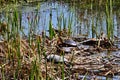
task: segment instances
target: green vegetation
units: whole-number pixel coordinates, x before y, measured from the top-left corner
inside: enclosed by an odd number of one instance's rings
[[[56,35],[55,34],[52,23],[52,13],[50,13],[50,17],[49,24],[49,33],[50,39],[54,39],[52,38]]]
[[[113,13],[113,6],[112,8],[113,3],[112,0],[107,1],[109,0],[107,0],[106,9],[106,13],[107,19],[106,17],[107,26],[106,24],[107,31],[107,35],[109,39],[112,38],[113,40],[113,28],[114,30],[113,25],[113,15],[112,17]]]
[[[1,40],[0,44],[2,45],[1,53],[3,50],[4,55],[3,58],[4,58],[2,62],[0,60],[0,69],[2,76],[1,80],[7,80],[12,79],[17,80],[21,79],[22,80],[49,80],[53,80],[58,78],[57,76],[61,77],[62,80],[66,79],[66,75],[70,77],[69,72],[65,71],[65,63],[62,63],[62,67],[59,63],[57,66],[57,68],[53,69],[53,62],[49,63],[47,63],[47,55],[55,52],[56,50],[56,46],[58,49],[58,44],[62,42],[59,38],[60,36],[69,37],[73,34],[72,29],[74,22],[74,14],[72,13],[78,13],[77,17],[81,23],[85,24],[85,28],[91,32],[92,38],[100,38],[103,30],[101,24],[99,29],[99,24],[96,22],[100,22],[104,19],[103,18],[101,14],[96,15],[101,17],[99,18],[94,18],[94,10],[98,10],[98,6],[100,9],[97,11],[99,12],[103,9],[105,10],[106,22],[107,39],[112,40],[113,40],[114,36],[113,13],[113,6],[118,5],[116,6],[120,6],[117,4],[120,3],[120,0],[112,1],[114,0],[105,0],[107,1],[101,0],[98,1],[94,0],[77,0],[71,0],[65,0],[64,3],[68,3],[68,6],[75,9],[76,7],[84,10],[84,9],[89,11],[90,9],[90,13],[93,14],[91,18],[91,20],[86,20],[88,19],[82,16],[86,14],[83,11],[83,14],[79,14],[79,12],[75,11],[71,12],[67,18],[62,11],[59,16],[59,13],[58,15],[59,9],[57,11],[57,22],[57,30],[55,29],[54,28],[52,20],[52,11],[50,12],[49,17],[49,21],[48,25],[49,31],[49,36],[46,36],[46,29],[41,32],[41,34],[37,34],[38,25],[40,20],[38,12],[40,6],[37,7],[36,11],[35,16],[27,16],[28,26],[28,32],[26,36],[24,29],[24,26],[22,26],[22,13],[18,10],[19,9],[14,7],[12,11],[12,13],[5,13],[5,20],[0,19],[0,36]],[[14,3],[19,3],[20,1],[20,0],[0,0],[0,5],[2,4],[4,5]],[[62,71],[57,73],[55,73],[55,69],[56,71],[59,69]],[[84,76],[83,80],[86,80],[87,72]],[[12,9],[7,9],[6,7],[7,10],[5,10],[10,12],[11,10]],[[21,0],[21,1],[26,2],[29,2],[26,0]],[[84,3],[80,5],[80,1]],[[65,53],[60,53],[64,56]],[[101,6],[105,6],[103,7],[101,9]],[[81,31],[81,26],[79,28]],[[46,24],[42,25],[45,26]],[[62,0],[57,0],[60,1]]]

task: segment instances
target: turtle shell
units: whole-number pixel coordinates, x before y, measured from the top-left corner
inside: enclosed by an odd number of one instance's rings
[[[69,47],[76,47],[77,46],[76,42],[71,39],[67,39],[62,42]]]
[[[68,62],[68,60],[62,56],[57,55],[53,54],[51,54],[47,56],[47,61],[54,61],[55,63]]]

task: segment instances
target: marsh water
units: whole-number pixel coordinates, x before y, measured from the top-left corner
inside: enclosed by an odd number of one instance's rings
[[[37,30],[35,32],[36,34],[40,34],[44,29],[47,33],[47,31],[49,28],[49,23],[50,19],[52,20],[52,24],[55,29],[59,29],[58,27],[60,21],[61,23],[62,28],[64,27],[64,23],[65,21],[66,22],[65,26],[67,29],[69,22],[69,20],[71,20],[72,34],[73,35],[86,35],[88,37],[93,38],[91,37],[96,37],[95,34],[100,34],[101,32],[105,32],[103,33],[107,34],[106,26],[107,26],[106,18],[107,18],[104,6],[103,9],[100,7],[91,8],[91,6],[87,7],[86,9],[81,7],[77,7],[73,5],[69,5],[69,3],[51,2],[41,2],[39,3],[32,3],[24,5],[18,7],[18,11],[22,13],[22,25],[24,28],[25,33],[27,36],[28,32],[28,28],[30,24],[29,25],[28,17],[30,17],[30,20],[31,22],[37,19],[38,19],[38,23],[37,21],[36,24],[32,24],[33,27],[37,27]],[[120,18],[120,9],[115,6],[113,8],[112,20],[113,18],[113,35],[120,37]],[[4,17],[7,16],[4,14],[9,13],[9,15],[12,15],[12,11],[11,10],[9,11],[2,11],[0,15],[1,19],[1,21],[8,20]],[[92,32],[92,27],[93,25],[97,33]],[[50,18],[50,14],[52,14],[52,18]],[[80,5],[79,3],[78,5]],[[64,17],[64,21],[63,20]]]
[[[68,28],[69,23],[71,23],[72,36],[74,36],[85,35],[86,37],[93,38],[95,37],[96,39],[96,34],[100,34],[102,32],[106,34],[107,34],[106,26],[107,26],[106,18],[107,18],[105,10],[105,8],[101,6],[102,7],[92,7],[92,5],[91,5],[88,7],[84,8],[80,7],[80,6],[82,3],[79,4],[79,6],[72,5],[69,4],[71,3],[55,2],[42,2],[38,3],[38,2],[36,3],[32,3],[24,5],[18,6],[18,10],[21,14],[22,12],[22,25],[24,32],[25,35],[28,35],[29,33],[29,26],[35,27],[34,33],[37,34],[41,34],[43,30],[44,31],[46,32],[46,35],[49,35],[48,31],[49,29],[49,24],[50,20],[52,20],[52,24],[53,28],[58,29],[59,29],[58,25],[62,26],[61,28],[63,29],[64,27]],[[114,6],[113,9],[112,17],[113,21],[113,35],[118,37],[119,39],[120,37],[120,7],[116,6]],[[7,21],[6,14],[7,13],[9,13],[9,15],[12,15],[12,11],[7,11],[9,12],[3,11],[0,14],[0,20],[3,21]],[[101,56],[119,54],[120,56],[120,52],[118,51],[113,51],[108,53],[108,51],[106,51],[98,55],[100,55]],[[120,79],[120,76],[115,76],[112,78],[108,78],[99,76],[97,77],[103,80],[109,79],[118,80]],[[94,27],[96,32],[93,32],[92,29],[93,25]],[[120,48],[119,42],[115,44]],[[86,77],[89,79],[91,76]],[[116,63],[120,65],[120,63],[118,62]],[[35,19],[37,21],[34,23]],[[28,20],[29,18],[30,22]],[[80,77],[82,77],[81,74]],[[31,23],[33,22],[34,24]],[[53,17],[50,17],[51,16]]]
[[[106,19],[107,17],[104,6],[103,9],[100,7],[95,7],[95,8],[90,6],[85,9],[84,7],[84,9],[81,7],[77,7],[73,5],[69,5],[70,3],[51,2],[46,2],[34,3],[34,2],[32,3],[19,6],[18,7],[18,11],[22,13],[22,27],[24,27],[25,34],[27,35],[28,33],[28,28],[30,24],[29,25],[28,17],[29,17],[31,22],[37,19],[38,19],[38,23],[37,21],[36,24],[32,24],[33,27],[37,27],[37,30],[35,32],[36,34],[40,34],[44,29],[47,33],[47,31],[49,28],[49,23],[50,19],[52,20],[52,22],[53,28],[58,29],[59,22],[61,22],[62,29],[64,27],[64,23],[65,21],[66,22],[65,27],[68,28],[69,20],[71,20],[72,34],[73,35],[86,35],[88,37],[92,38],[96,37],[95,34],[100,34],[101,32],[105,32],[103,33],[107,34],[107,29],[106,31],[107,24]],[[114,6],[113,9],[112,17],[113,21],[113,35],[120,37],[120,18],[120,9],[118,7]],[[12,15],[12,8],[11,10],[6,12],[7,11],[2,11],[0,15],[1,21],[7,21],[6,17],[6,13],[9,13],[9,15]],[[92,27],[93,25],[97,33],[92,32]],[[50,18],[50,14],[52,14],[52,18],[51,18]],[[79,5],[81,4],[76,3]],[[64,22],[63,19],[64,17]]]

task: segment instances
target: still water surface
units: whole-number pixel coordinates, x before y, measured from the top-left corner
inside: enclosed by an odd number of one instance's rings
[[[58,29],[58,20],[61,20],[61,26],[63,29],[63,17],[66,21],[66,27],[68,27],[69,21],[71,18],[72,35],[77,35],[84,34],[88,36],[86,37],[96,37],[95,33],[96,34],[100,34],[101,32],[105,32],[103,33],[107,34],[106,25],[107,27],[106,20],[106,13],[104,9],[94,8],[96,9],[91,9],[85,8],[87,9],[83,9],[80,7],[70,6],[69,3],[51,2],[42,2],[38,5],[39,4],[31,4],[19,6],[18,9],[22,14],[22,25],[24,28],[25,35],[26,34],[28,34],[29,26],[35,27],[36,29],[35,33],[38,34],[40,34],[43,30],[47,31],[49,28],[49,23],[50,19],[52,20],[52,24],[55,29]],[[120,37],[120,10],[119,8],[114,10],[113,11],[112,17],[113,21],[113,27],[114,25],[113,31],[113,35]],[[5,15],[3,15],[7,12],[2,12],[0,18],[1,21],[6,20]],[[29,20],[28,22],[28,17],[30,18],[30,22],[33,23],[34,23],[33,21],[37,20],[39,21],[34,24],[30,25]],[[92,30],[92,26],[94,26],[96,32],[94,33]],[[12,15],[12,13],[9,13],[9,15]],[[50,16],[50,14],[52,14],[52,18]]]

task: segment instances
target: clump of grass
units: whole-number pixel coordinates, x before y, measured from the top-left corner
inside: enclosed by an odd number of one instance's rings
[[[22,33],[24,34],[22,26],[22,13],[20,12],[15,8],[13,11],[13,13],[8,13],[8,15],[6,19],[6,23],[2,22],[0,24],[4,25],[1,27],[2,33],[4,32],[4,35],[1,35],[4,39],[5,48],[4,46],[5,52],[4,50],[5,58],[5,63],[1,64],[4,65],[6,65],[2,67],[2,80],[11,79],[27,79],[34,80],[32,79],[40,80],[42,78],[41,73],[39,70],[39,64],[42,58],[41,57],[41,48],[40,43],[41,45],[41,41],[40,39],[36,39],[35,41],[34,34],[37,28],[36,25],[38,24],[39,20],[37,14],[35,16],[34,20],[32,21],[31,22],[29,17],[29,35],[28,43],[27,41],[22,39],[22,36],[25,36],[20,33]],[[40,55],[39,56],[40,60],[38,62],[38,57],[35,59],[30,60],[32,56],[33,57],[35,58],[36,55]],[[37,45],[38,47],[38,54],[35,52],[35,49]],[[5,26],[5,28],[3,27],[3,26]],[[26,60],[27,58],[27,62]],[[32,31],[34,32],[31,32]]]

